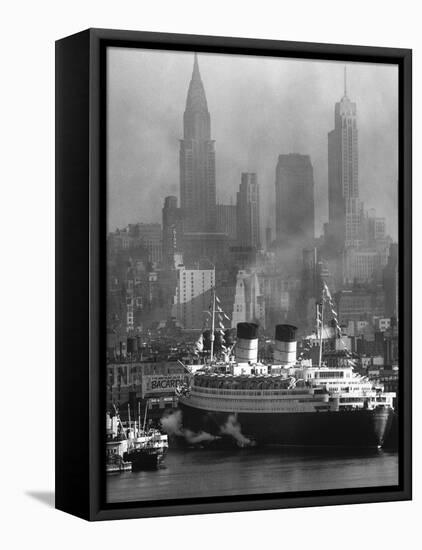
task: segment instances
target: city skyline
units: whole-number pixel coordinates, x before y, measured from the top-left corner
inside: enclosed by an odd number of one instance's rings
[[[275,169],[278,155],[297,152],[309,156],[314,167],[316,236],[322,233],[322,224],[328,219],[327,176],[327,137],[334,124],[334,105],[341,100],[343,83],[341,69],[344,65],[337,62],[312,62],[282,59],[261,59],[243,56],[221,56],[200,54],[199,61],[211,118],[211,137],[216,140],[216,163],[217,203],[234,203],[242,172],[255,172],[260,182],[263,210],[274,205]],[[109,160],[109,230],[139,221],[147,222],[161,221],[161,209],[165,195],[179,195],[178,147],[183,135],[183,112],[186,102],[186,91],[192,75],[193,53],[153,52],[125,50],[123,57],[112,49],[109,60],[109,121],[110,125]],[[397,105],[394,86],[387,85],[386,81],[396,81],[395,68],[349,63],[348,95],[358,108],[359,134],[360,193],[367,208],[377,206],[379,215],[387,217],[387,230],[395,239],[397,224],[396,189],[397,173]],[[250,74],[252,66],[261,70],[266,67],[266,80],[261,76],[261,84],[269,83],[269,74],[284,72],[292,91],[299,87],[302,76],[302,96],[294,98],[281,94],[285,100],[268,100],[268,95],[274,96],[274,83],[268,86],[270,93],[257,93],[263,101],[262,108],[245,110],[241,121],[233,103],[256,100],[257,91],[253,84],[242,94],[237,95],[236,90]],[[218,91],[212,78],[216,66],[230,72],[223,83],[230,93],[216,103],[214,94],[221,95],[221,80]],[[339,81],[339,92],[325,81],[326,94],[321,93],[321,75],[333,73],[333,64]],[[277,131],[268,116],[284,104],[291,105],[289,116],[276,121]],[[133,81],[141,75],[134,70],[133,64],[143,67],[152,78],[145,78],[139,89],[134,82],[129,86],[124,74]],[[151,96],[154,87],[162,80],[164,73],[176,80],[167,88]],[[362,107],[359,100],[362,81],[367,83],[376,79],[379,87],[365,87],[367,98]],[[314,138],[305,127],[318,119],[325,120],[325,126],[313,130]],[[313,99],[314,106],[303,105],[304,87]],[[269,225],[274,228],[274,212],[271,211],[261,229]],[[186,83],[178,71],[174,76],[174,69],[183,69],[188,71]],[[381,186],[384,199],[383,206],[375,200]],[[227,131],[221,133],[220,126],[225,113]],[[233,132],[240,124],[248,128],[247,132]],[[271,134],[278,134],[280,146],[271,141]],[[164,144],[153,138],[157,132],[164,137]],[[295,117],[292,113],[300,104],[303,111]],[[374,108],[370,115],[371,127],[366,110],[367,105]],[[166,70],[157,73],[157,59]],[[336,96],[334,102],[327,106],[327,96]],[[173,108],[169,110],[169,97],[174,95]],[[265,121],[268,131],[265,136],[261,135]],[[153,110],[159,105],[162,109],[160,116]],[[146,151],[141,145],[148,136]],[[320,99],[323,95],[326,99],[322,109]],[[375,101],[380,92],[384,101]],[[149,131],[143,132],[143,120]],[[313,79],[313,95],[309,89]],[[180,87],[184,97],[180,103]],[[158,151],[161,159],[154,160]],[[384,156],[387,149],[393,153]]]

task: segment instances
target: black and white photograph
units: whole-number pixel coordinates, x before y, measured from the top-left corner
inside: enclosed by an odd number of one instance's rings
[[[345,5],[331,0],[284,2],[273,0],[200,3],[194,0],[143,2],[22,0],[3,6],[1,106],[2,139],[2,416],[3,420],[1,534],[5,549],[66,550],[136,546],[175,550],[340,549],[413,550],[420,537],[422,434],[418,396],[422,383],[418,346],[422,325],[422,257],[417,251],[422,238],[422,170],[417,151],[421,150],[422,38],[416,2],[403,0],[389,10],[385,3],[357,0]]]
[[[389,487],[399,486],[399,389],[401,373],[399,331],[399,73],[397,64],[342,61],[135,48],[114,46],[106,48],[107,188],[106,361],[105,459],[107,504],[180,499]]]

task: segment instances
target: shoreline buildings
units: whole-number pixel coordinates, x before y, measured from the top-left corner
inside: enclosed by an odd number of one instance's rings
[[[204,327],[205,313],[209,307],[213,288],[215,284],[215,269],[210,266],[200,266],[196,269],[188,269],[182,265],[177,268],[177,284],[172,311],[172,315],[181,326],[186,330],[201,331]]]

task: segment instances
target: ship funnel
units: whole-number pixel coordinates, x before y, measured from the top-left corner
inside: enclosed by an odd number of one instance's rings
[[[237,337],[235,354],[237,363],[256,363],[258,354],[258,324],[243,322],[237,324]]]
[[[297,327],[286,324],[280,324],[275,326],[275,339],[274,354],[273,358],[275,363],[284,366],[294,365],[296,362],[296,333]]]

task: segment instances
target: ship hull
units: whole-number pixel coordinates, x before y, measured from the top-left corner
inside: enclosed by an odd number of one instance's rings
[[[163,461],[165,456],[165,451],[161,450],[156,450],[148,451],[142,449],[129,452],[124,454],[124,460],[132,463],[132,471],[149,470],[154,470],[159,468]]]
[[[228,431],[224,429],[228,422],[237,424],[242,435],[259,445],[277,444],[281,445],[326,446],[381,447],[390,431],[394,413],[391,408],[381,408],[373,410],[355,410],[332,412],[304,412],[268,413],[226,412],[210,411],[190,406],[186,403],[178,403],[183,415],[183,428],[198,432],[203,431],[219,437]]]
[[[118,473],[126,471],[131,471],[132,469],[132,464],[129,462],[123,462],[121,463],[108,463],[106,466],[106,472],[109,473]]]

